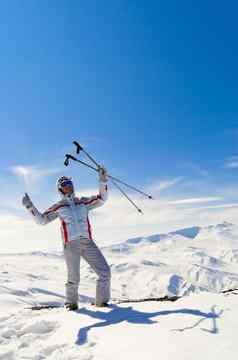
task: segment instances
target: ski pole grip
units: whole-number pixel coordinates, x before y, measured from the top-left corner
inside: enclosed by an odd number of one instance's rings
[[[77,141],[73,141],[73,143],[76,147],[76,153],[79,154],[82,149],[83,151],[83,148]]]
[[[78,159],[70,154],[66,154],[66,156],[70,159],[75,160],[73,161],[78,161]]]
[[[65,157],[64,165],[67,166],[69,165],[69,159],[67,155],[65,155],[66,159]]]
[[[69,165],[69,159],[76,161],[78,160],[73,156],[69,154],[66,154],[65,157],[64,165],[67,166]]]

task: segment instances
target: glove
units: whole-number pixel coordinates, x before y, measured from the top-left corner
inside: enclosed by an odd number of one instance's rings
[[[25,209],[29,209],[33,207],[33,204],[28,194],[26,192],[22,200],[22,202],[23,206],[27,208]]]
[[[105,182],[109,181],[108,180],[108,176],[107,171],[105,168],[106,167],[100,166],[98,172],[99,170],[99,177],[100,181]]]

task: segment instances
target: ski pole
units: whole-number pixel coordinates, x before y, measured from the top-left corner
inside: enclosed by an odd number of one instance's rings
[[[132,201],[129,197],[121,188],[114,180],[110,179],[111,181],[118,190],[121,191],[121,192],[128,200],[138,211],[139,213],[143,214],[142,210],[136,205],[134,201]]]
[[[84,151],[84,148],[76,141],[75,141],[72,143],[76,145],[76,153],[79,154],[81,150],[83,152],[84,152],[85,155],[98,167],[100,166],[93,157],[89,156],[91,155],[87,153],[85,149]]]
[[[108,177],[113,180],[118,182],[139,193],[149,198],[150,199],[152,199],[152,196],[136,188],[135,187],[128,184],[119,179],[112,176],[108,174]],[[100,166],[94,158],[86,152],[82,146],[76,141],[73,142],[73,143],[76,147],[76,153],[79,154],[81,150],[98,168]]]
[[[65,156],[66,158],[64,162],[64,165],[67,166],[69,165],[69,161],[70,159],[88,167],[92,169],[97,172],[99,172],[99,170],[85,162],[78,159],[70,154],[66,154]],[[143,214],[142,210],[132,201],[129,197],[119,186],[111,177],[110,179],[111,181],[114,185],[128,200],[138,211],[139,212]]]
[[[99,170],[87,163],[78,159],[70,154],[66,154],[65,157],[64,165],[67,166],[69,165],[69,161],[70,159],[77,162],[90,168],[97,172],[99,171]]]

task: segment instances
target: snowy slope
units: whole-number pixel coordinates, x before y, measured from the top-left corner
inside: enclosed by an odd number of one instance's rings
[[[200,359],[202,355],[210,359],[237,359],[237,353],[235,341],[238,322],[237,292],[221,294],[221,291],[238,287],[238,226],[227,223],[202,228],[196,227],[175,232],[128,240],[120,244],[105,247],[103,251],[111,265],[113,278],[112,298],[143,298],[168,294],[185,296],[174,303],[168,302],[164,303],[154,302],[117,304],[113,302],[108,309],[97,309],[88,304],[93,298],[95,290],[95,275],[83,261],[80,291],[80,308],[78,312],[68,313],[62,309],[35,311],[27,309],[33,305],[44,304],[64,304],[65,267],[62,253],[46,253],[38,252],[26,254],[0,254],[0,359],[8,360],[17,359],[100,359],[158,359],[161,355],[163,359]]]
[[[126,297],[130,296],[137,297],[141,296],[141,289],[143,289],[143,296],[162,296],[166,294],[175,295],[184,295],[194,292],[204,291],[219,292],[232,288],[238,288],[238,227],[232,224],[224,223],[219,225],[202,228],[196,227],[182,230],[164,235],[156,235],[149,237],[132,239],[120,244],[105,248],[105,253],[109,259],[115,259],[112,264],[112,270],[117,284],[120,284],[120,288],[115,289],[118,296]]]
[[[9,360],[15,359],[19,360],[28,359],[40,360],[45,359],[70,360],[75,359],[90,360],[95,359],[106,360],[113,359],[118,360],[133,359],[142,360],[146,359],[155,360],[160,358],[164,360],[199,360],[203,358],[211,360],[237,360],[237,337],[238,315],[237,296],[232,294],[222,295],[207,293],[202,293],[183,298],[174,303],[158,303],[154,302],[134,304],[111,305],[105,309],[96,309],[92,306],[82,302],[80,309],[72,314],[61,309],[34,311],[20,309],[0,311],[0,359]]]

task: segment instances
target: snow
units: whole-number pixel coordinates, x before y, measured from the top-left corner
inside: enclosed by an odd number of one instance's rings
[[[95,289],[95,273],[82,261],[79,310],[75,312],[68,312],[62,308],[34,311],[28,308],[35,305],[44,304],[62,305],[64,301],[64,285],[66,278],[66,271],[63,257],[60,252],[9,253],[0,255],[0,359],[11,360],[32,359],[36,360],[49,359],[65,360],[78,359],[86,360],[153,359],[199,360],[203,357],[219,360],[226,358],[230,360],[237,359],[236,335],[238,326],[238,291],[221,293],[226,290],[238,288],[238,227],[227,222],[213,226],[184,229],[167,234],[162,234],[128,240],[122,243],[105,247],[103,251],[112,268],[112,298],[123,299],[133,299],[171,295],[182,296],[175,302],[159,302],[155,301],[120,303],[113,301],[108,308],[97,308],[89,304],[93,300]]]

